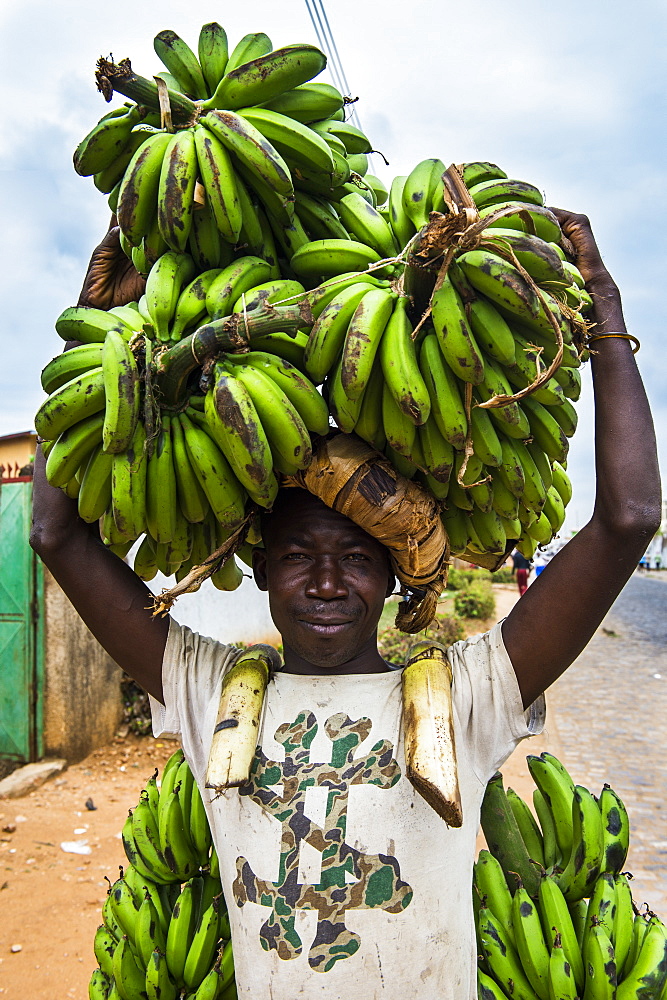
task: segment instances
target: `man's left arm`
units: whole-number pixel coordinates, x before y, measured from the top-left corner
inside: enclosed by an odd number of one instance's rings
[[[517,677],[525,708],[555,681],[585,647],[633,571],[661,522],[660,480],[655,435],[649,406],[629,340],[618,338],[595,340],[591,359],[595,404],[595,457],[596,491],[594,512],[590,521],[551,561],[516,605],[502,626],[503,639]],[[577,263],[594,303],[595,335],[626,331],[618,289],[603,263],[586,217],[556,210],[561,226],[577,251]]]

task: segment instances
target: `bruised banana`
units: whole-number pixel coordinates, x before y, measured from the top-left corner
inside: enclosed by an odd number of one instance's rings
[[[217,795],[229,787],[237,787],[248,780],[251,764],[255,753],[264,696],[271,671],[280,668],[280,659],[276,650],[269,646],[257,645],[243,652],[224,677],[217,716],[206,771],[206,787],[214,790]]]

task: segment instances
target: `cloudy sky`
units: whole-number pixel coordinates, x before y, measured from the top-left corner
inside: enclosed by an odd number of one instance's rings
[[[447,163],[481,159],[498,162],[511,175],[542,187],[549,203],[588,213],[608,265],[622,289],[629,327],[643,342],[639,361],[653,407],[664,459],[667,423],[662,295],[667,273],[666,226],[666,6],[657,0],[639,0],[630,7],[615,0],[562,0],[558,5],[515,0],[458,4],[421,0],[406,3],[330,0],[327,11],[363,127],[391,164],[375,168],[386,182],[424,158],[437,155]],[[108,222],[107,205],[90,180],[77,177],[71,165],[72,150],[107,108],[93,82],[97,56],[130,57],[136,71],[149,77],[161,67],[151,45],[154,34],[172,27],[195,48],[200,25],[216,19],[226,27],[232,44],[249,31],[265,30],[277,45],[316,40],[303,0],[260,0],[238,5],[117,0],[105,5],[69,0],[49,6],[41,0],[4,0],[0,10],[0,163],[3,179],[0,195],[3,246],[0,435],[28,429],[42,397],[38,372],[62,347],[52,325],[62,309],[76,301],[88,256]],[[579,528],[590,515],[593,493],[591,380],[588,372],[569,466],[575,489],[568,524]]]

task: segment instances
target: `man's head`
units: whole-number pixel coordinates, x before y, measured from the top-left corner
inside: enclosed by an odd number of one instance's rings
[[[257,586],[268,592],[272,617],[283,638],[287,668],[298,673],[349,673],[372,672],[384,668],[376,646],[377,624],[386,598],[393,590],[395,582],[386,548],[347,517],[331,509],[307,491],[296,488],[281,489],[271,513],[264,516],[262,526],[265,549],[256,551],[253,566]]]

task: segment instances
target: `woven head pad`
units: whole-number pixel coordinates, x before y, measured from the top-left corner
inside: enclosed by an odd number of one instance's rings
[[[448,564],[449,548],[437,501],[418,484],[400,475],[385,457],[355,435],[342,433],[319,441],[309,468],[285,479],[284,484],[304,487],[331,508],[348,517],[388,548],[393,569],[407,598],[400,606],[395,625],[403,631],[413,633],[425,628],[434,618],[437,602],[445,584]]]

